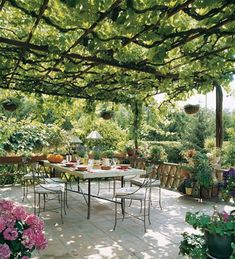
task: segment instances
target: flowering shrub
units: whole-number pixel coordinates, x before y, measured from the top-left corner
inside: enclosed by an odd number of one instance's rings
[[[208,215],[201,212],[200,211],[195,213],[187,212],[186,215],[186,222],[193,226],[195,229],[199,229],[204,231],[206,230],[210,232],[211,233],[215,233],[221,235],[234,235],[235,233],[235,218],[233,214],[234,213],[229,213],[225,211],[219,212],[216,209],[216,207],[214,207],[214,212],[212,215]]]
[[[228,201],[229,201],[231,197],[234,201],[235,197],[235,168],[230,168],[230,169],[223,172],[223,178],[224,180],[222,192],[222,196],[223,200]]]
[[[29,214],[22,206],[17,205],[11,201],[2,199],[4,200],[0,200],[0,259],[26,259],[31,258],[31,253],[36,249],[44,249],[47,245],[47,241],[44,234],[44,222],[38,217],[33,214]]]

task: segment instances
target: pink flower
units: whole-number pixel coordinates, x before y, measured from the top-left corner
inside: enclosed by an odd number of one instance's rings
[[[16,220],[23,220],[23,222],[26,218],[28,214],[27,213],[23,207],[19,206],[15,207],[17,206],[15,206],[12,211],[12,213]]]
[[[33,229],[29,228],[25,230],[24,229],[22,237],[22,241],[21,243],[27,248],[32,249],[33,247],[34,245],[35,247],[35,237]]]
[[[45,249],[47,246],[47,240],[45,238],[44,234],[42,233],[35,235],[35,245],[37,249]]]
[[[4,200],[0,200],[0,211],[10,211],[12,210],[14,205],[12,201],[3,199]]]
[[[15,204],[11,201],[7,200],[0,200],[0,232],[1,236],[0,251],[0,259],[9,259],[10,257],[15,258],[27,259],[31,257],[31,252],[35,249],[43,249],[47,246],[47,241],[44,232],[44,222],[38,217],[32,214],[28,214],[24,207]],[[12,248],[15,246],[19,246],[19,250],[16,251]]]
[[[220,214],[222,214],[222,218],[226,223],[229,219],[229,214],[224,211]]]
[[[3,259],[9,259],[10,257],[11,252],[9,247],[6,243],[4,244],[0,244],[0,258]]]
[[[33,214],[29,214],[29,216],[28,214],[25,220],[25,222],[27,225],[31,225],[36,223],[37,221],[37,216]]]
[[[18,233],[16,228],[12,227],[7,227],[3,232],[3,237],[7,240],[14,240],[18,237]]]
[[[1,217],[0,218],[0,233],[5,229],[6,225],[6,221]]]

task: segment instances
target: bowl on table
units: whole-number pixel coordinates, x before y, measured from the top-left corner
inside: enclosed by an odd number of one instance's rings
[[[116,167],[118,167],[118,169],[126,170],[130,168],[130,164],[120,164]]]
[[[76,164],[72,162],[69,162],[65,163],[65,166],[68,167],[74,167],[75,165]]]
[[[104,170],[110,170],[111,168],[111,166],[101,165],[101,169]]]
[[[78,165],[76,168],[77,171],[87,171],[87,166],[82,165]]]

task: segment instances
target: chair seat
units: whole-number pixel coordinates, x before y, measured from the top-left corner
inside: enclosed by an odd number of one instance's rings
[[[66,183],[68,182],[64,179],[58,177],[55,177],[51,178],[45,178],[45,182],[48,183]]]
[[[160,187],[161,183],[161,182],[160,180],[152,179],[150,183],[150,181],[146,184],[149,185],[151,184],[151,187]],[[132,181],[131,179],[131,184],[133,184],[137,186],[141,186],[143,185],[145,180],[143,179],[139,179],[137,180],[133,179]]]
[[[124,176],[124,180],[125,182],[129,182],[137,176],[135,175],[136,176],[131,175],[133,176]]]
[[[35,192],[40,193],[44,193],[44,194],[48,193],[59,192],[64,192],[65,189],[65,185],[63,184],[55,184],[49,183],[51,184],[42,184],[35,186]]]
[[[36,173],[33,174],[31,171],[30,173],[28,173],[24,175],[23,174],[23,179],[26,180],[34,180],[36,178],[43,178],[43,176],[38,173],[34,174]]]
[[[124,188],[117,189],[116,194],[115,192],[115,197],[118,198],[124,198],[125,196],[125,199],[129,199],[144,200],[145,196],[145,191],[141,189],[137,189],[133,187],[122,187]]]

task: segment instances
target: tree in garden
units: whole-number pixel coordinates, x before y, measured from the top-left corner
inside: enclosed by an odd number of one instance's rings
[[[192,118],[185,129],[185,135],[182,140],[186,142],[185,146],[186,145],[190,147],[190,148],[203,149],[205,144],[205,139],[214,135],[213,132],[215,132],[215,130],[213,127],[213,122],[212,124],[210,120],[208,120],[208,114],[204,111],[200,111],[199,113]]]

